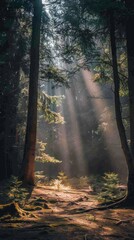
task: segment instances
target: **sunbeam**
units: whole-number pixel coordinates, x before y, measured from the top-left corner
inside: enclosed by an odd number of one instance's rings
[[[47,144],[47,150],[50,155],[56,156],[56,158],[63,162],[54,167],[50,164],[46,168],[47,173],[51,178],[51,174],[54,175],[59,171],[64,171],[69,177],[78,176],[84,176],[90,174],[95,174],[99,173],[101,174],[107,171],[117,171],[122,176],[123,170],[125,167],[125,160],[121,163],[120,159],[124,159],[115,121],[115,117],[113,107],[114,106],[113,99],[113,94],[110,88],[106,86],[102,88],[101,85],[93,81],[93,74],[88,71],[84,70],[75,75],[75,76],[71,82],[69,90],[63,87],[53,89],[50,82],[46,87],[46,91],[51,95],[65,95],[65,98],[62,103],[58,108],[64,117],[65,123],[56,125],[56,131],[53,132],[53,128],[43,123],[42,128],[43,130],[39,130],[42,140],[44,134]]]
[[[120,172],[122,167],[124,167],[125,162],[121,165],[118,158],[124,158],[123,154],[121,151],[121,146],[117,129],[115,122],[115,117],[114,113],[110,109],[110,105],[108,102],[108,98],[113,98],[109,95],[106,99],[99,85],[94,81],[93,82],[93,77],[92,73],[86,70],[83,70],[82,73],[83,79],[84,81],[93,105],[96,116],[99,122],[99,126],[101,129],[103,133],[106,146],[106,147],[111,158],[112,159],[111,164],[118,172]]]

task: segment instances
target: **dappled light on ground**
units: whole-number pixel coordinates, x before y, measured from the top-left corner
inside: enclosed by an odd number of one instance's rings
[[[133,226],[134,222],[134,210],[126,209],[119,209],[107,210],[101,211],[95,210],[85,213],[78,213],[78,211],[87,209],[92,208],[96,206],[98,202],[92,192],[89,188],[81,189],[72,189],[60,190],[54,189],[50,186],[46,186],[40,185],[34,189],[32,197],[29,201],[29,208],[34,204],[36,208],[34,212],[36,215],[36,219],[32,216],[28,218],[13,218],[9,220],[8,219],[0,222],[0,239],[6,238],[6,240],[32,240],[36,239],[41,240],[45,239],[46,240],[88,240],[92,239],[97,240],[112,240],[119,239],[126,240],[124,239],[130,240],[134,239]]]

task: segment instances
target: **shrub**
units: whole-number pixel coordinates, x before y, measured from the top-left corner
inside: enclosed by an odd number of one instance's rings
[[[0,188],[0,202],[2,203],[19,202],[20,205],[23,206],[24,206],[28,193],[29,194],[27,190],[26,189],[22,187],[22,181],[20,181],[19,182],[18,177],[14,176],[10,176],[12,177],[4,183]]]
[[[113,201],[121,197],[122,195],[122,193],[120,189],[119,188],[119,181],[118,174],[114,173],[105,173],[103,177],[102,176],[100,191],[99,189],[98,196],[98,200],[104,203],[111,201]]]
[[[64,175],[66,174],[62,171],[60,172],[59,172],[57,177],[58,179],[61,183],[62,184],[66,186],[69,185],[69,180],[67,176],[68,175]]]
[[[35,174],[35,183],[37,184],[41,184],[39,183],[44,184],[48,184],[48,177],[44,175],[44,172],[42,171],[36,171]]]

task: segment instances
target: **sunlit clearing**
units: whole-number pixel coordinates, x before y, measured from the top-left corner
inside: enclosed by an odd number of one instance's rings
[[[51,184],[50,184],[52,189],[55,189],[59,191],[61,190],[62,191],[67,191],[71,189],[71,186],[66,186],[63,184],[62,183],[59,179],[56,179],[52,180]]]

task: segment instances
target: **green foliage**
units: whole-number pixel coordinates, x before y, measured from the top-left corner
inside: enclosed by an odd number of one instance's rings
[[[59,191],[59,190],[64,189],[64,186],[59,179],[53,179],[52,181],[51,179],[50,185],[52,186]]]
[[[89,177],[85,176],[81,176],[79,179],[79,187],[80,187],[84,188],[85,186],[85,188],[88,187],[89,187]]]
[[[94,80],[102,84],[107,83],[112,83],[113,79],[112,61],[111,56],[110,50],[107,46],[107,41],[110,41],[109,40],[108,38],[106,42],[102,42],[101,55],[98,63],[94,64]],[[127,70],[127,59],[125,51],[124,52],[125,46],[122,51],[122,47],[120,51],[118,51],[118,66],[120,81],[120,96],[123,97],[128,95],[128,91],[127,82],[128,78],[126,68]]]
[[[60,163],[62,162],[53,157],[45,153],[46,147],[47,144],[41,141],[37,141],[37,145],[36,150],[37,148],[36,152],[36,156],[35,160],[39,162],[45,163],[47,162],[56,163]]]
[[[86,220],[89,221],[95,222],[96,220],[95,215],[93,214],[86,214]]]
[[[59,172],[57,177],[60,182],[64,185],[68,185],[69,184],[69,180],[67,176],[68,175],[64,175],[66,174],[62,171],[60,172]]]
[[[26,111],[28,103],[28,84],[27,77],[23,71],[21,69],[20,74],[20,82],[19,84],[20,90],[18,98],[17,115],[18,120],[17,123],[17,131],[20,143],[22,144],[20,144],[22,147],[25,140],[26,123],[26,115],[27,111]]]
[[[88,188],[90,192],[91,191],[94,190],[94,186],[98,187],[97,186],[97,182],[98,184],[97,177],[95,176],[89,176],[91,177],[87,176],[82,176],[80,177],[76,177],[69,179],[70,185],[72,187],[77,189],[78,187],[78,189],[81,188],[81,189],[84,188]]]
[[[46,105],[51,106],[49,105],[54,104],[56,106],[60,106],[61,105],[64,98],[65,98],[64,95],[60,96],[51,96],[47,94],[43,91],[43,94],[45,98],[46,104]]]
[[[63,190],[67,189],[71,187],[70,182],[70,178],[69,180],[67,176],[62,170],[60,173],[59,171],[57,178],[56,179],[52,179],[50,182],[50,185],[54,187],[59,191],[59,190]]]
[[[47,176],[44,175],[43,171],[36,171],[35,174],[35,182],[38,184],[43,184],[41,183],[46,184],[48,183],[48,179]]]
[[[89,180],[89,185],[90,185],[92,190],[93,190],[94,193],[98,193],[99,192],[102,185],[102,180],[100,175],[90,175]]]
[[[64,119],[61,115],[60,113],[57,113],[47,108],[45,110],[45,120],[50,123],[53,123],[60,124],[58,123],[63,124],[64,123]]]
[[[63,124],[64,123],[64,119],[60,112],[57,112],[56,109],[58,107],[61,105],[62,101],[64,98],[64,96],[51,96],[47,94],[44,91],[40,93],[40,100],[38,104],[38,105],[40,109],[43,113],[44,114],[39,117],[44,117],[46,122],[51,123],[59,124]]]
[[[63,74],[62,70],[59,69],[55,66],[47,66],[47,68],[46,69],[42,69],[41,72],[42,75],[41,78],[45,78],[45,80],[52,81],[53,79],[54,85],[58,85],[58,86],[62,85],[66,85],[64,86],[69,87],[68,81],[67,80],[65,74]]]
[[[22,206],[24,205],[28,194],[29,194],[27,190],[26,189],[22,187],[22,181],[20,181],[19,182],[18,177],[14,176],[10,176],[12,177],[4,183],[3,186],[0,186],[0,202],[3,203],[16,202],[20,202],[18,203]]]
[[[98,200],[105,203],[106,202],[108,202],[112,200],[115,200],[121,197],[122,195],[122,194],[119,188],[119,181],[118,174],[114,173],[105,173],[103,177],[102,177],[100,189],[98,193]]]

